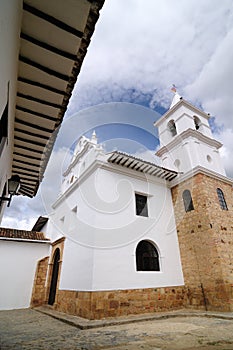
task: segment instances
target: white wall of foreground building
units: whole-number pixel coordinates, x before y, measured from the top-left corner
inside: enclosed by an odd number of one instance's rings
[[[48,242],[44,243],[40,242],[24,241],[19,241],[15,239],[0,239],[0,305],[0,309],[3,310],[23,308],[26,308],[30,306],[31,297],[34,279],[38,260],[39,260],[49,255],[50,246]]]
[[[106,162],[100,163],[94,162],[95,166],[88,174],[84,174],[58,200],[54,206],[55,212],[51,218],[53,222],[46,234],[50,239],[52,234],[58,238],[62,233],[66,237],[64,249],[59,289],[66,290],[92,291],[105,290],[147,288],[153,287],[176,286],[184,284],[176,229],[170,190],[165,182],[158,178],[149,176],[117,166],[112,166]],[[142,240],[149,240],[155,244],[160,254],[160,261],[161,271],[147,272],[136,271],[136,258],[135,254],[136,246]],[[148,217],[137,216],[135,212],[135,192],[148,195]]]
[[[16,85],[17,81],[18,59],[20,33],[20,29],[22,12],[22,0],[9,0],[0,2],[0,36],[1,48],[0,71],[1,82],[0,83],[0,120],[8,100],[8,135],[7,142],[4,142],[4,146],[0,144],[0,196],[1,196],[6,182],[11,175],[11,170],[13,139],[13,128],[15,112]],[[4,208],[6,204],[4,203],[0,208],[0,221],[1,221]]]

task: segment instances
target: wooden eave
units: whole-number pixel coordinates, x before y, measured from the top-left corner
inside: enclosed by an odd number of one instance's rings
[[[132,156],[124,153],[118,152],[117,151],[112,153],[111,154],[108,159],[108,162],[136,171],[137,171],[153,176],[169,181],[172,181],[178,174],[176,171],[170,170],[159,166],[155,164]]]
[[[22,183],[19,193],[30,197],[36,196],[39,185],[42,180],[54,143],[76,81],[92,35],[99,16],[99,12],[103,5],[104,0],[93,1],[89,0],[24,0],[23,5],[22,24],[21,26],[17,93],[14,132],[14,143],[12,173],[20,176]]]

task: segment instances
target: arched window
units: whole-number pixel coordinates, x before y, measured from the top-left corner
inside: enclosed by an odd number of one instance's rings
[[[149,241],[143,240],[138,243],[136,250],[136,259],[137,271],[160,271],[159,256],[158,252],[155,246],[151,243]]]
[[[184,190],[183,194],[182,194],[184,206],[186,212],[188,212],[194,210],[194,209],[191,193],[189,190]]]
[[[197,130],[199,130],[201,122],[199,118],[196,116],[194,116],[194,122],[196,131]]]
[[[176,126],[174,120],[170,120],[167,125],[169,129],[172,136],[178,135],[177,134]]]
[[[221,209],[226,210],[228,210],[227,206],[223,192],[220,188],[217,188],[217,193],[219,201],[219,202]]]

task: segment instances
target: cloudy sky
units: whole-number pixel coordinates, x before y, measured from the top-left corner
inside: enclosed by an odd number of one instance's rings
[[[124,151],[148,156],[152,154],[158,143],[156,131],[153,126],[153,121],[168,108],[172,98],[171,85],[176,84],[179,92],[184,98],[212,115],[211,123],[214,136],[223,143],[222,154],[228,176],[233,178],[233,163],[231,159],[233,150],[233,1],[231,0],[106,0],[86,57],[63,124],[60,132],[42,184],[37,196],[33,199],[18,197],[14,198],[10,207],[5,212],[2,226],[30,229],[39,215],[45,215],[50,212],[50,204],[58,194],[63,172],[69,160],[70,153],[77,138],[83,133],[89,136],[92,130],[96,129],[100,142],[104,142],[107,148],[122,146]]]

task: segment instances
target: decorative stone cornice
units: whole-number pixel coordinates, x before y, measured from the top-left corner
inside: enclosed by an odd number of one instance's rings
[[[169,183],[169,187],[172,188],[181,183],[200,173],[215,179],[220,181],[224,182],[233,186],[233,179],[231,179],[225,176],[210,170],[200,166],[198,166],[193,169],[184,174],[185,173],[180,173],[178,177],[173,180]]]
[[[155,154],[160,157],[174,148],[182,143],[182,141],[188,138],[192,137],[208,145],[217,149],[221,148],[222,147],[222,143],[203,134],[196,130],[190,128],[180,133],[182,134],[177,135],[165,146],[164,146],[158,150]]]

